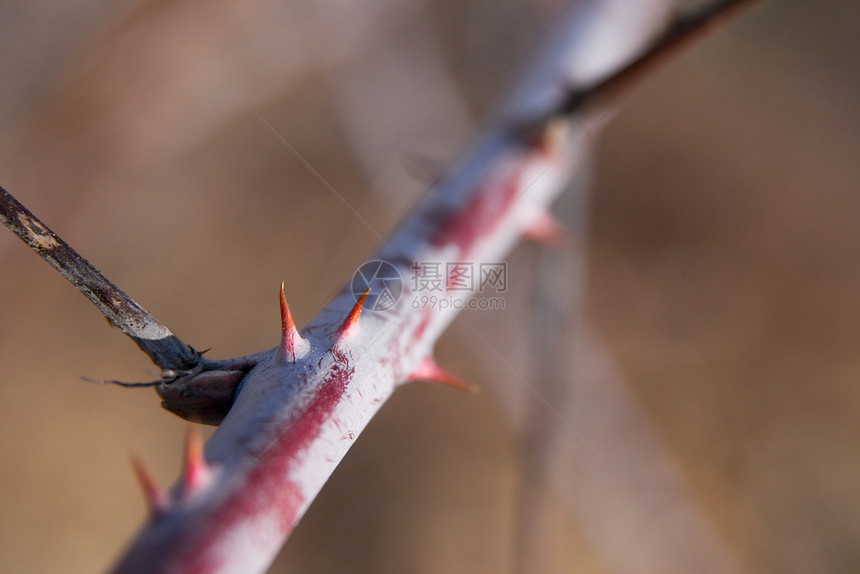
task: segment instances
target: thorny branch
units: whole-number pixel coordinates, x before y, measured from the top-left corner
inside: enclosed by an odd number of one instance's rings
[[[433,344],[454,316],[457,308],[412,310],[402,305],[390,315],[370,314],[359,316],[363,302],[346,287],[298,333],[284,299],[282,305],[283,340],[279,346],[253,355],[222,362],[206,361],[106,279],[3,189],[2,221],[82,291],[162,368],[180,372],[158,388],[171,386],[179,400],[189,400],[184,391],[203,387],[205,396],[191,396],[191,402],[165,407],[188,419],[217,424],[226,416],[204,451],[198,441],[190,439],[184,475],[169,493],[160,492],[142,468],[137,469],[150,501],[151,516],[118,563],[116,572],[172,571],[255,572],[264,570],[357,436],[396,387],[414,378],[448,378],[432,359]],[[439,261],[490,260],[504,255],[562,189],[585,146],[583,136],[589,126],[556,126],[553,117],[576,114],[625,90],[626,86],[662,59],[701,34],[713,22],[755,0],[723,0],[675,21],[633,61],[586,89],[567,95],[530,126],[538,137],[524,139],[514,123],[490,128],[464,163],[428,194],[373,257],[394,263],[401,271],[421,259]],[[528,100],[549,89],[544,82],[521,97]],[[553,81],[565,80],[560,70],[554,69]],[[219,406],[210,404],[214,394]]]
[[[0,186],[0,220],[96,305],[109,322],[133,340],[152,361],[163,370],[187,373],[203,365],[209,370],[218,366],[217,362],[205,360],[200,353],[177,337],[164,325],[115,285],[7,191]],[[552,117],[582,113],[588,108],[602,107],[612,103],[652,69],[721,23],[759,0],[719,0],[676,18],[640,56],[589,87],[571,91],[559,106],[531,125],[540,130]]]

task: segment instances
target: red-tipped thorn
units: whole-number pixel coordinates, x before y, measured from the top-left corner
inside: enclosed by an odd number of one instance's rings
[[[203,447],[203,442],[199,430],[196,426],[189,426],[186,442],[185,459],[182,480],[182,492],[185,497],[199,490],[207,485],[211,477],[211,470],[205,459]]]
[[[286,301],[284,289],[284,283],[282,282],[280,288],[280,306],[282,325],[282,338],[280,348],[281,355],[286,361],[295,362],[296,358],[296,347],[297,343],[301,338],[297,330],[288,305]]]
[[[569,234],[568,230],[552,215],[548,212],[542,212],[524,231],[524,236],[536,242],[553,247],[559,247],[567,241]]]
[[[468,383],[449,373],[439,366],[432,357],[428,356],[420,362],[418,366],[409,374],[408,379],[417,379],[440,383],[454,388],[474,394],[478,392],[479,388],[474,384]]]
[[[143,491],[151,517],[158,517],[164,514],[168,507],[168,498],[166,492],[159,487],[147,470],[142,462],[136,455],[132,455],[131,460],[132,468]]]
[[[359,297],[348,315],[340,327],[337,334],[337,338],[340,339],[347,335],[357,323],[363,307],[368,295],[371,292],[369,286]]]

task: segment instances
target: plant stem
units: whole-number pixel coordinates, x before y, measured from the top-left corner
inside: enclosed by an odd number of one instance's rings
[[[120,328],[157,365],[163,370],[186,371],[198,365],[202,359],[199,353],[179,339],[166,327],[109,280],[88,261],[49,228],[7,191],[0,186],[0,220],[67,279],[97,307],[113,326]]]

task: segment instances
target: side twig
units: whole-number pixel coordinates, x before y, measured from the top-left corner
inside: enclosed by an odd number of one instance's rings
[[[163,370],[186,371],[198,365],[202,358],[198,352],[175,336],[171,331],[109,280],[82,256],[49,228],[7,191],[0,186],[0,220],[96,305],[109,322],[133,340],[150,359]]]

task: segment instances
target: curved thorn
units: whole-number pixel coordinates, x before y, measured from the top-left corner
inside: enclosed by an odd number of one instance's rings
[[[348,315],[338,330],[337,338],[340,339],[347,335],[354,325],[356,325],[368,295],[371,289],[368,287],[359,297]]]
[[[144,493],[149,512],[152,517],[158,517],[164,514],[168,507],[168,498],[166,492],[159,487],[137,455],[133,454],[130,457],[133,470],[138,481]]]
[[[448,372],[438,365],[432,357],[428,356],[420,362],[418,366],[409,374],[408,379],[417,379],[440,383],[453,388],[474,394],[480,391],[478,386],[464,381]]]

